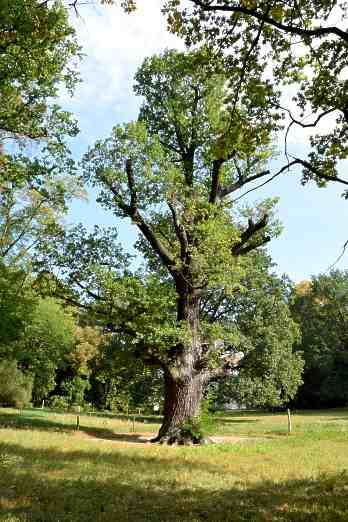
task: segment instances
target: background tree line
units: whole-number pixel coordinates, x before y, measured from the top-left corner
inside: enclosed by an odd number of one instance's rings
[[[304,408],[338,407],[347,405],[347,396],[348,272],[334,271],[295,285],[272,274],[263,275],[263,279],[250,282],[249,291],[239,297],[238,302],[222,304],[240,337],[240,348],[244,354],[237,367],[227,375],[212,382],[204,396],[211,408],[220,408],[233,401],[248,407],[270,409],[289,406]],[[12,293],[6,293],[7,280],[1,279],[1,333],[0,397],[2,404],[20,406],[30,402],[41,407],[43,399],[47,406],[65,409],[77,404],[88,409],[92,407],[120,412],[141,410],[150,414],[156,404],[163,408],[163,387],[161,371],[150,369],[125,345],[122,334],[115,333],[107,319],[101,320],[88,313],[78,313],[61,301],[39,295],[38,287],[24,289],[19,302],[14,302]],[[298,352],[300,357],[294,359],[293,352]],[[217,303],[209,303],[217,311]],[[13,325],[12,333],[8,329],[8,325]]]

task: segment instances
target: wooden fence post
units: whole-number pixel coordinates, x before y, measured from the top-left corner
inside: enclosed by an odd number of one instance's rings
[[[81,410],[80,406],[78,406],[77,411],[76,426],[76,430],[79,430],[80,426],[80,417],[79,412],[80,414],[80,408]]]
[[[289,407],[287,410],[288,424],[288,433],[291,433],[292,429],[291,415]]]

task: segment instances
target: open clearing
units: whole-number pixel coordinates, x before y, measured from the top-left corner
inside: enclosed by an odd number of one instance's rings
[[[286,414],[259,414],[247,412],[236,412],[216,418],[216,425],[212,429],[214,436],[226,438],[229,442],[200,447],[167,447],[149,444],[143,441],[158,429],[158,417],[137,417],[134,424],[120,417],[81,416],[81,431],[74,431],[76,416],[27,409],[20,414],[16,410],[0,409],[0,521],[12,522],[37,521],[46,522],[139,521],[256,521],[348,521],[348,410],[338,410],[296,413],[293,417],[293,433],[288,436]]]

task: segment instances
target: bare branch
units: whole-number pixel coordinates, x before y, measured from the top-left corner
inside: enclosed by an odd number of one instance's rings
[[[270,174],[270,170],[266,170],[259,173],[249,177],[239,177],[239,179],[234,183],[226,187],[221,187],[218,192],[218,197],[223,198],[241,188],[245,185],[262,177],[266,176]]]
[[[321,179],[327,181],[334,181],[342,184],[348,186],[348,181],[341,178],[340,177],[331,175],[327,176],[315,167],[309,162],[305,160],[291,156],[292,157],[293,157],[295,162],[299,164],[300,164],[304,167],[310,171],[316,176]]]
[[[337,263],[341,260],[345,253],[348,246],[348,239],[344,244],[342,248],[342,250],[340,254],[333,264],[328,267],[327,271],[332,270]]]
[[[178,239],[180,244],[180,256],[183,261],[185,260],[187,255],[188,249],[188,240],[184,226],[180,222],[178,218],[177,212],[173,203],[168,202],[168,206],[171,212],[175,230]]]
[[[328,109],[317,116],[317,117],[313,122],[309,123],[303,123],[304,119],[302,120],[298,120],[294,118],[290,110],[287,108],[278,105],[278,108],[287,112],[291,120],[289,127],[293,125],[291,124],[296,124],[304,128],[316,127],[316,126],[322,118],[329,114],[333,112],[338,109],[334,108]]]
[[[215,203],[217,198],[219,194],[219,178],[221,166],[222,166],[224,162],[225,161],[221,159],[217,159],[213,161],[211,180],[211,188],[209,198],[209,202],[213,204]]]
[[[256,234],[262,230],[267,226],[269,217],[268,214],[264,214],[264,216],[255,223],[251,217],[248,221],[248,226],[241,234],[240,240],[232,248],[232,254],[235,256],[243,255],[249,252],[270,241],[271,238],[269,236],[265,236],[257,239],[253,241],[249,242]]]
[[[290,169],[290,167],[296,164],[300,164],[300,161],[296,159],[295,160],[282,167],[279,171],[270,177],[269,179],[253,188],[245,192],[233,200],[232,199],[232,203],[236,202],[247,195],[248,194],[260,188],[274,180],[278,176],[285,171]]]

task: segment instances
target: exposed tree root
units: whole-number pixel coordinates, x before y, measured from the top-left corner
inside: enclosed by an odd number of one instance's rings
[[[183,446],[200,445],[210,444],[214,442],[209,438],[202,435],[194,435],[186,433],[183,433],[178,430],[176,433],[170,433],[163,435],[158,435],[149,442],[154,443],[158,443],[164,445],[179,445]]]

